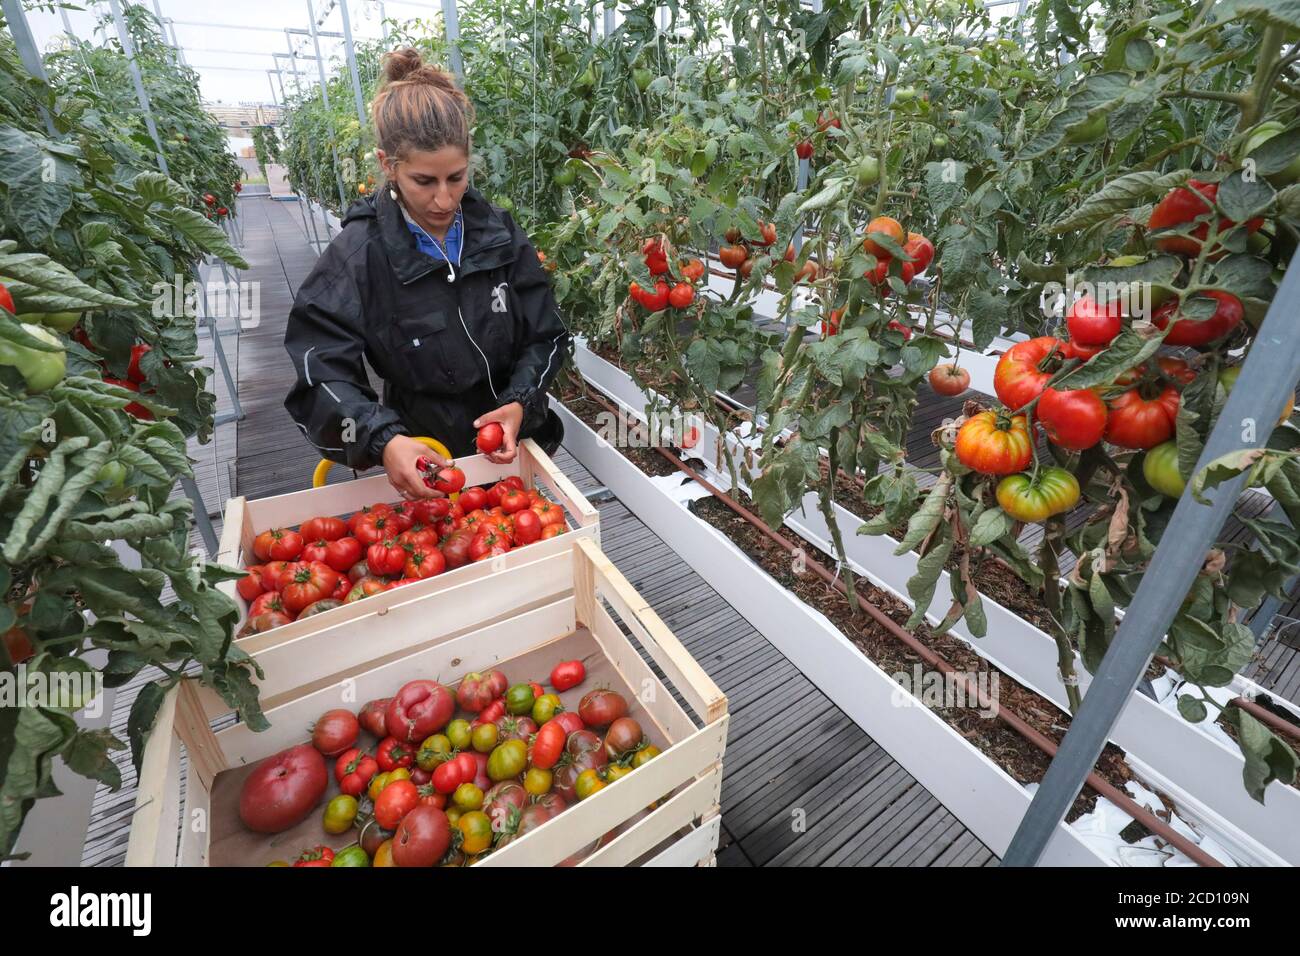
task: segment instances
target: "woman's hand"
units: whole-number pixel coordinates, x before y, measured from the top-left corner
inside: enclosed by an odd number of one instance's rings
[[[443,495],[425,483],[425,476],[419,465],[421,459],[431,460],[438,469],[451,463],[422,443],[408,436],[396,435],[383,448],[382,462],[391,484],[406,499],[441,497]]]
[[[522,423],[524,412],[522,405],[518,402],[512,402],[480,417],[474,421],[473,425],[477,430],[490,422],[500,423],[504,434],[502,446],[495,452],[485,455],[492,461],[499,464],[507,464],[513,461],[517,454],[517,443],[518,433]]]

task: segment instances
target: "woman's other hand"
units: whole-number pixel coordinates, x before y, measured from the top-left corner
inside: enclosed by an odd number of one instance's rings
[[[424,444],[408,436],[398,434],[388,441],[383,450],[382,463],[391,484],[405,498],[411,499],[441,497],[440,493],[425,483],[425,475],[419,464],[421,459],[432,461],[436,469],[451,464]]]
[[[522,405],[518,402],[512,402],[480,417],[474,421],[473,425],[477,430],[490,422],[499,422],[503,431],[503,441],[501,446],[496,452],[485,455],[492,461],[499,464],[507,464],[513,461],[517,454],[517,446],[518,434],[522,423],[524,412]]]

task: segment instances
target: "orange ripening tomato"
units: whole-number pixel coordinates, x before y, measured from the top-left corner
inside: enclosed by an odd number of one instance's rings
[[[994,390],[999,400],[1013,411],[1025,406],[1040,395],[1055,371],[1049,357],[1060,354],[1062,343],[1058,338],[1044,336],[1018,343],[1004,353],[996,366],[994,380]]]
[[[863,247],[865,251],[877,257],[890,256],[894,253],[880,245],[870,237],[873,232],[885,235],[892,239],[897,246],[902,247],[905,241],[905,233],[900,223],[891,217],[881,216],[871,219],[867,226],[867,236],[864,240]]]
[[[961,463],[982,474],[1003,475],[1015,473],[1027,467],[1032,458],[1032,441],[1025,416],[1002,413],[990,410],[978,413],[966,421],[959,430],[954,450]]]

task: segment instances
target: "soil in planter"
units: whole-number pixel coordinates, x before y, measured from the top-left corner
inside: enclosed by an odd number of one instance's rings
[[[690,510],[722,532],[775,580],[833,621],[866,655],[887,672],[910,673],[914,664],[925,666],[923,660],[865,614],[854,614],[844,597],[810,572],[800,575],[794,573],[790,554],[716,499],[708,498],[693,502]],[[942,655],[955,669],[973,674],[998,673],[998,706],[1009,710],[1058,744],[1070,721],[1056,706],[989,665],[962,641],[949,635],[935,635],[924,627],[913,633],[920,641]],[[978,706],[934,709],[937,714],[1015,779],[1023,783],[1040,782],[1051,759],[1003,723],[981,715]],[[1132,776],[1120,749],[1108,744],[1095,767],[1102,777],[1121,790]],[[909,617],[910,609],[901,601],[859,579],[858,592],[901,625]],[[621,453],[648,474],[680,473],[652,448],[618,448]],[[604,409],[589,400],[565,404],[593,430],[597,425],[596,413]],[[1066,820],[1074,820],[1095,808],[1096,794],[1086,789],[1076,800]],[[823,563],[834,564],[829,557],[804,543],[810,555]],[[1139,826],[1137,840],[1148,833]]]

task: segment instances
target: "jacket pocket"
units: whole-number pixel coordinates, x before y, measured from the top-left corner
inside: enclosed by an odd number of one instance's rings
[[[451,319],[444,309],[424,307],[419,309],[399,310],[387,331],[386,340],[391,352],[388,358],[401,385],[407,388],[421,391],[452,392],[458,387],[454,365],[450,360],[449,323]]]

